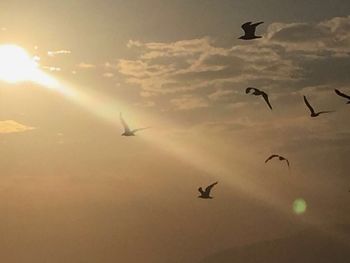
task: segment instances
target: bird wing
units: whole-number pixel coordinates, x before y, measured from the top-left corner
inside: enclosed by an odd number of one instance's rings
[[[258,22],[256,23],[250,25],[255,28],[261,24],[265,23],[261,21],[262,22]]]
[[[253,25],[252,27],[252,22],[246,22],[248,23],[244,23],[242,26],[243,31],[244,29],[245,35],[250,36],[254,36],[255,34],[255,29],[256,29]]]
[[[248,31],[247,30],[249,31],[251,28],[251,26],[252,22],[248,22],[244,23],[241,27],[244,31]]]
[[[263,91],[262,95],[265,101],[268,105],[271,110],[272,110],[272,107],[269,101],[268,95],[264,92]]]
[[[135,132],[143,130],[150,128],[151,127],[143,127],[145,128],[140,128],[132,130],[133,133],[137,133]]]
[[[125,132],[130,132],[130,128],[129,127],[125,121],[122,116],[122,113],[120,113],[120,120],[124,128]]]
[[[246,35],[255,35],[255,31],[257,26],[263,23],[264,22],[260,22],[252,24],[252,22],[247,22],[245,23],[241,26],[243,30],[244,30]]]
[[[198,190],[202,195],[205,193],[202,188],[203,187],[199,187]]]
[[[219,183],[217,182],[214,183],[206,187],[205,192],[209,194],[212,188],[217,184]]]
[[[308,101],[306,97],[307,96],[302,96],[304,97],[304,101],[306,105],[309,109],[311,113],[315,114],[315,111],[314,110]]]
[[[278,157],[278,155],[274,154],[272,155],[265,160],[265,164],[266,163],[270,160],[276,157]]]
[[[337,89],[335,89],[335,93],[340,96],[346,98],[350,100],[350,96],[347,95],[341,92]]]
[[[286,161],[286,162],[289,168],[290,166],[290,164],[288,159],[282,156],[279,156],[280,160],[282,161]]]
[[[258,89],[252,87],[248,87],[247,89],[246,87],[246,92],[245,90],[246,94],[250,93],[251,90],[258,91]]]
[[[335,111],[321,111],[317,113],[320,114],[331,113]]]
[[[288,167],[290,167],[290,164],[288,159],[284,158],[284,159],[287,163]]]

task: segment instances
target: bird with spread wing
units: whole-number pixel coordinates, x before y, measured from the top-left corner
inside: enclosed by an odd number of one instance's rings
[[[201,195],[199,196],[198,197],[198,198],[207,199],[211,199],[214,197],[210,196],[210,193],[213,187],[217,184],[219,183],[217,182],[214,183],[206,187],[204,191],[201,186],[198,190],[199,191]]]
[[[304,100],[304,102],[310,111],[310,116],[312,117],[316,117],[320,115],[321,114],[330,113],[334,111],[325,111],[315,112],[315,111],[308,101],[306,97],[307,96],[303,96]]]
[[[123,117],[122,118],[122,113],[120,113],[120,120],[124,128],[124,133],[120,134],[123,136],[135,136],[135,133],[142,130],[150,128],[148,127],[135,129],[131,130],[128,125],[125,121]]]
[[[255,34],[257,26],[265,22],[251,23],[253,22],[245,22],[241,27],[243,30],[245,34],[242,36],[238,38],[240,39],[247,40],[251,40],[263,37],[261,36],[256,36]]]
[[[270,103],[269,98],[266,92],[263,91],[256,88],[250,87],[249,86],[246,90],[246,94],[250,94],[249,93],[253,95],[258,96],[262,96],[265,101],[270,109],[272,110],[272,107]],[[253,92],[251,93],[250,92],[253,90]]]

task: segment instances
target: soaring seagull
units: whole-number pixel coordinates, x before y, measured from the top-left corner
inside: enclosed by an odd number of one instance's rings
[[[346,104],[350,104],[350,96],[343,93],[336,89],[335,88],[335,93],[340,96],[345,98],[349,100],[348,101]]]
[[[306,105],[309,109],[311,114],[309,115],[312,117],[316,117],[320,115],[321,114],[330,113],[334,111],[325,111],[315,112],[314,110],[308,101],[305,95],[304,97],[303,95],[304,101]]]
[[[288,166],[288,168],[290,168],[290,164],[288,159],[282,156],[275,154],[272,155],[265,160],[265,163],[269,162],[271,159],[276,158],[277,158],[281,161],[286,161],[286,162]]]
[[[217,184],[219,183],[217,182],[214,183],[206,187],[204,191],[203,190],[201,186],[198,190],[199,191],[201,195],[199,196],[197,197],[199,198],[206,199],[210,199],[214,198],[210,196],[210,193],[213,187]]]
[[[135,136],[135,133],[138,131],[143,130],[148,128],[149,127],[144,128],[140,128],[131,130],[130,129],[126,122],[125,121],[122,116],[122,113],[120,113],[120,120],[124,128],[124,133],[120,134],[123,136]]]
[[[269,101],[268,95],[263,91],[256,88],[250,87],[249,86],[246,90],[246,94],[249,94],[252,89],[254,91],[250,94],[257,96],[262,96],[265,101],[271,110],[272,110],[272,107]]]
[[[251,40],[263,37],[261,36],[257,36],[255,35],[256,27],[265,22],[260,22],[252,24],[252,22],[246,22],[248,23],[244,23],[241,27],[244,31],[245,34],[242,36],[238,38],[240,39],[247,40]]]

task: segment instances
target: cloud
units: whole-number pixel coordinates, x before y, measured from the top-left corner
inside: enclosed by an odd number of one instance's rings
[[[183,95],[182,97],[176,98],[170,100],[171,104],[173,105],[175,110],[191,110],[195,109],[208,107],[209,105],[206,100],[205,100],[201,98],[197,98],[190,95]]]
[[[140,94],[140,96],[145,97],[150,97],[154,96],[154,94],[150,92],[146,91],[141,91]]]
[[[237,107],[247,109],[247,97],[242,93],[248,85],[260,87],[271,94],[271,100],[280,98],[309,86],[327,85],[329,89],[336,87],[350,85],[350,78],[348,73],[350,49],[350,16],[347,17],[336,17],[317,23],[272,23],[268,28],[263,38],[256,41],[246,42],[232,40],[232,46],[221,45],[220,41],[209,37],[168,42],[143,42],[136,40],[129,40],[127,47],[136,51],[133,57],[121,58],[115,63],[108,63],[108,67],[127,84],[139,88],[139,95],[143,97],[159,97],[173,105],[174,110],[184,109],[205,108],[212,106],[223,107],[233,109]],[[297,102],[286,102],[290,107]]]
[[[274,23],[269,26],[266,41],[271,41],[284,47],[288,51],[298,51],[304,53],[307,55],[311,55],[339,57],[349,57],[350,53],[350,16],[345,17],[337,17],[317,23],[291,23],[287,24],[283,23]]]
[[[58,50],[54,51],[49,51],[47,52],[48,56],[53,57],[58,55],[67,54],[71,54],[71,51],[67,50]]]
[[[52,71],[58,72],[56,71],[61,71],[62,69],[60,67],[48,66],[43,66],[44,69],[48,70],[54,72]]]
[[[178,57],[189,56],[193,55],[197,53],[202,53],[203,51],[211,49],[210,40],[209,38],[203,38],[199,39],[185,40],[178,41],[171,43],[162,43],[158,42],[144,43],[137,41],[130,40],[127,47],[132,48],[134,47],[141,48],[148,50],[149,51],[141,55],[141,59],[153,59],[161,57]]]
[[[140,55],[134,59],[120,59],[115,66],[119,74],[124,77],[126,82],[140,87],[142,91],[156,96],[158,95],[210,88],[220,89],[230,85],[240,83],[244,84],[252,80],[263,80],[267,81],[272,80],[281,81],[293,78],[297,79],[300,68],[290,59],[282,56],[275,47],[263,46],[240,45],[227,48],[218,47],[211,38],[205,38],[179,41],[171,43],[142,43],[137,40],[137,45],[133,42],[129,43],[129,48],[137,47],[140,51]]]
[[[106,72],[101,75],[106,78],[110,78],[114,77],[114,73],[108,72]]]
[[[88,63],[82,62],[78,64],[77,67],[83,69],[89,69],[96,68],[96,65]]]
[[[112,64],[114,63],[109,62],[105,62],[103,66],[108,70],[116,70],[117,69],[116,65]]]
[[[140,107],[144,108],[148,108],[153,107],[157,104],[153,101],[147,101],[145,102],[141,103],[137,103],[134,105]]]
[[[208,95],[208,98],[215,101],[219,100],[224,97],[228,97],[227,96],[232,94],[233,92],[233,90],[225,90],[219,89],[214,92]]]
[[[19,123],[13,120],[6,120],[4,121],[0,121],[0,133],[5,133],[3,134],[10,133],[16,133],[23,132],[35,129],[34,127],[27,126]]]

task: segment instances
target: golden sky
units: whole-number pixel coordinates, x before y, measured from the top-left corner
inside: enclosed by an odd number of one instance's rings
[[[334,88],[350,95],[350,27],[350,2],[342,0],[306,3],[287,0],[203,1],[118,0],[34,1],[5,0],[0,3],[0,165],[0,252],[3,263],[62,263],[132,262],[169,263],[256,262],[249,257],[256,257],[270,263],[282,258],[284,262],[329,262],[330,257],[342,263],[349,255],[349,170],[350,136],[349,107],[345,100],[334,93]],[[263,38],[252,41],[240,41],[241,24],[248,21],[265,21],[257,30]],[[132,128],[151,127],[132,137],[120,136],[123,131],[119,118],[120,111]],[[273,109],[269,110],[261,98],[244,94],[249,85],[268,92]],[[199,200],[197,188],[219,180],[213,191],[214,200]],[[303,102],[305,94],[317,110],[334,110],[334,113],[312,118]],[[264,164],[265,159],[274,152],[287,157],[291,163],[291,170],[277,160]],[[320,248],[329,246],[329,254],[325,256]],[[310,250],[298,246],[303,239]],[[318,258],[309,252],[320,250]],[[276,251],[267,253],[272,246]]]

